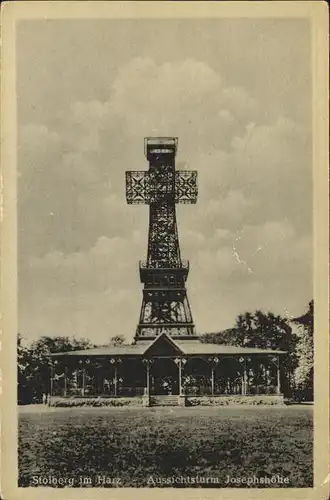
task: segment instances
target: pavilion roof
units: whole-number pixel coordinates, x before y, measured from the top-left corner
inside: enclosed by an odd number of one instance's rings
[[[110,356],[125,356],[144,355],[152,345],[156,345],[159,339],[165,336],[172,346],[178,350],[177,354],[188,355],[219,355],[260,354],[283,354],[287,351],[268,349],[233,346],[209,343],[202,343],[199,339],[193,340],[173,340],[164,334],[155,339],[148,341],[139,341],[135,344],[128,345],[106,346],[81,350],[56,353],[52,353],[51,356],[93,356],[97,357]]]
[[[82,356],[93,356],[114,355],[118,355],[143,354],[149,344],[145,344],[141,345],[139,344],[111,346],[104,346],[100,347],[81,350],[70,351],[66,352],[52,353],[51,356],[58,356],[69,355],[73,356],[77,355]]]
[[[284,354],[286,351],[248,347],[232,346],[220,344],[206,343],[200,342],[196,343],[188,341],[176,341],[177,345],[182,349],[185,354],[258,354],[256,353],[265,354]]]

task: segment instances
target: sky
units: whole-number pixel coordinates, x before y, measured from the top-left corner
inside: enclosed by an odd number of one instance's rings
[[[142,286],[139,281],[138,260],[147,257],[148,206],[127,206],[125,196],[125,170],[146,170],[148,166],[143,149],[144,136],[178,136],[177,168],[198,170],[199,196],[197,205],[177,205],[177,215],[182,258],[191,261],[187,289],[197,333],[214,332],[233,326],[238,313],[260,309],[289,317],[302,314],[312,296],[312,150],[310,36],[308,21],[303,19],[235,19],[102,20],[32,20],[19,22],[17,33],[18,213],[19,332],[30,341],[45,335],[64,335],[89,338],[93,343],[106,343],[113,335],[122,334],[129,342],[134,336],[142,300]]]

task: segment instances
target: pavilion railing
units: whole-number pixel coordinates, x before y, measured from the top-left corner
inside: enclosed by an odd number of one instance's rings
[[[273,385],[257,385],[255,386],[249,386],[247,389],[247,395],[273,395],[277,394],[278,390],[277,386]]]
[[[183,393],[187,396],[212,396],[210,395],[218,396],[225,395],[230,396],[243,395],[243,389],[241,383],[236,385],[229,386],[221,385],[215,386],[212,395],[212,388],[209,386],[187,386],[183,388]],[[273,385],[257,385],[259,386],[247,387],[246,395],[274,395],[278,393],[277,386]]]
[[[212,395],[212,390],[211,386],[185,386],[182,391],[184,395],[189,396],[191,396]]]
[[[80,387],[67,387],[66,389],[62,387],[53,387],[52,395],[62,397],[100,397],[104,398],[123,397],[135,397],[144,395],[146,388],[143,386],[117,386],[116,391],[114,387],[112,387],[107,390],[100,388],[96,388],[87,384],[84,390]],[[182,386],[182,393],[187,396],[198,396],[243,395],[243,388],[241,384],[229,385],[219,384],[215,385],[212,394],[212,387],[208,385],[196,385]],[[277,385],[263,385],[259,384],[254,386],[250,385],[246,387],[246,395],[274,395],[278,394],[278,389]],[[159,394],[151,388],[150,389],[149,394]],[[164,392],[164,394],[171,394],[171,392]]]
[[[92,387],[86,386],[83,391],[82,387],[75,388],[69,387],[66,390],[62,387],[55,387],[52,392],[52,396],[67,397],[100,397],[104,398],[123,397],[129,397],[142,396],[145,391],[145,387],[140,387],[122,386],[118,387],[116,392],[113,387],[109,390],[105,391],[101,389],[97,390],[98,389]]]
[[[128,397],[141,396],[143,395],[145,391],[145,387],[140,387],[142,386],[136,387],[122,386],[118,388],[117,395],[119,396]]]
[[[240,383],[230,383],[232,384],[224,383],[219,383],[221,384],[216,384],[214,388],[214,394],[217,395],[239,395],[243,393],[242,384]]]

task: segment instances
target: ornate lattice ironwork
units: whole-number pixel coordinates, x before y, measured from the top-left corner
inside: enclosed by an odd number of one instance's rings
[[[136,340],[143,338],[152,338],[164,332],[174,337],[190,337],[195,335],[195,331],[185,285],[189,269],[189,262],[181,260],[175,208],[175,203],[197,203],[197,171],[175,171],[175,156],[177,148],[177,138],[145,138],[145,154],[149,162],[149,171],[126,171],[126,198],[128,204],[149,204],[149,224],[148,251],[146,261],[140,262],[140,273],[141,281],[144,285],[143,298],[139,322],[136,334]]]
[[[197,171],[177,171],[175,177],[175,202],[178,203],[191,204],[195,204],[197,201],[198,190],[197,185]]]
[[[144,204],[159,203],[162,197],[169,201],[174,196],[174,203],[189,204],[196,204],[198,192],[197,185],[197,171],[177,171],[173,173],[164,167],[164,171],[159,175],[151,171],[126,171],[126,198],[128,204]]]

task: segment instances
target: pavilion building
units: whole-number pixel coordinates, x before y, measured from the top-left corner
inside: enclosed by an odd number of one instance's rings
[[[51,401],[56,404],[59,400],[81,398],[95,403],[95,399],[115,399],[114,404],[139,404],[147,406],[168,404],[177,405],[218,404],[260,402],[274,404],[283,403],[281,357],[285,351],[279,351],[203,343],[199,339],[189,340],[172,339],[168,334],[164,333],[152,340],[135,342],[131,345],[123,345],[52,354]]]

